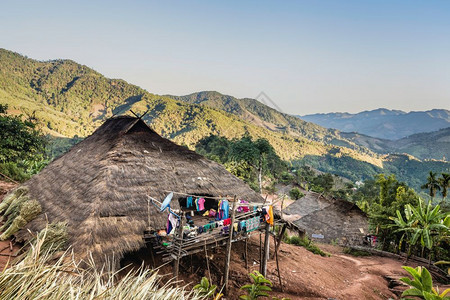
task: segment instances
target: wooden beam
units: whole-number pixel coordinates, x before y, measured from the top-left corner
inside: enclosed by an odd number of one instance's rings
[[[229,232],[229,237],[227,245],[227,251],[226,249],[227,254],[225,266],[225,270],[224,277],[225,275],[224,284],[224,294],[227,295],[228,291],[229,268],[230,264],[231,256],[231,249],[233,237],[235,216],[236,212],[236,197],[235,195],[232,206],[231,222]]]

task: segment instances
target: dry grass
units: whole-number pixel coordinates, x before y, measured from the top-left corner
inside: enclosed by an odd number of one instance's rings
[[[21,261],[4,270],[0,274],[0,299],[45,299],[52,300],[113,299],[153,299],[157,300],[172,299],[178,300],[185,299],[203,299],[192,291],[172,286],[170,281],[163,282],[161,277],[155,272],[142,268],[136,271],[132,271],[119,279],[118,271],[113,271],[107,263],[102,269],[95,266],[92,259],[88,263],[88,268],[81,268],[79,264],[74,261],[69,251],[55,260],[52,251],[41,249],[45,242],[45,233],[43,239],[37,239],[24,256]]]

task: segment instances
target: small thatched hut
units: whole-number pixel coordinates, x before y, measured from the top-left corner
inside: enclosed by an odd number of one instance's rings
[[[77,258],[86,259],[89,251],[97,263],[104,263],[107,256],[117,266],[124,254],[141,249],[144,245],[143,232],[149,225],[155,228],[164,228],[167,221],[167,213],[160,213],[157,207],[148,204],[148,195],[161,199],[171,191],[197,195],[226,196],[237,195],[241,198],[260,203],[262,198],[239,179],[232,175],[222,166],[199,155],[160,136],[147,126],[141,119],[125,116],[120,116],[108,120],[90,136],[75,146],[68,152],[54,161],[24,184],[28,187],[30,197],[38,200],[42,207],[42,213],[15,236],[20,240],[27,240],[31,237],[26,229],[36,232],[44,228],[48,222],[67,221],[68,225],[69,243],[73,248]],[[172,202],[172,208],[176,209],[179,204],[175,196]]]
[[[368,219],[365,213],[360,210],[355,204],[344,200],[327,198],[317,193],[309,191],[305,196],[289,205],[283,212],[288,215],[286,218],[291,220],[294,225],[299,229],[303,231],[309,236],[321,236],[320,240],[324,242],[335,242],[346,245],[359,245],[363,243],[365,237],[368,233]]]

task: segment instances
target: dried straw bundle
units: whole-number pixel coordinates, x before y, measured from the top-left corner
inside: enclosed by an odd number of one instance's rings
[[[27,222],[24,218],[19,215],[19,216],[14,219],[11,225],[4,233],[0,235],[0,240],[5,240],[25,226],[27,223]]]
[[[29,199],[28,195],[23,195],[18,198],[15,199],[10,205],[5,213],[4,217],[4,221],[6,218],[6,220],[2,227],[0,227],[0,231],[4,231],[11,226],[11,225],[16,217],[20,215],[20,211],[22,207],[22,206],[25,202],[29,201]]]
[[[69,238],[67,231],[67,222],[58,222],[49,224],[46,228],[39,232],[38,236],[38,240],[44,241],[41,246],[41,249],[45,251],[58,251],[64,249],[67,242]]]
[[[3,199],[2,203],[0,203],[0,214],[6,211],[12,202],[16,199],[23,195],[26,195],[28,192],[28,187],[24,186],[21,186],[14,190]]]
[[[35,200],[29,200],[22,203],[20,210],[19,215],[13,218],[13,217],[17,212],[16,210],[12,212],[8,219],[8,222],[2,226],[2,230],[9,228],[0,236],[0,240],[5,240],[7,239],[21,229],[30,221],[34,219],[42,210],[41,206],[39,202]]]

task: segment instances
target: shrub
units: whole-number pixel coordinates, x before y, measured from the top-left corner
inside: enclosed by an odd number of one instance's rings
[[[307,237],[303,238],[301,238],[297,236],[293,236],[285,239],[286,243],[295,245],[303,247],[309,251],[315,254],[325,257],[329,257],[331,255],[330,254],[323,251],[316,245],[315,245],[313,241]]]
[[[304,195],[300,190],[300,189],[296,187],[294,188],[289,191],[289,195],[291,198],[292,199],[297,200],[303,197],[304,197]]]
[[[369,256],[373,255],[371,253],[367,251],[354,249],[349,247],[345,247],[343,250],[344,253],[347,254],[358,257],[365,256]]]

